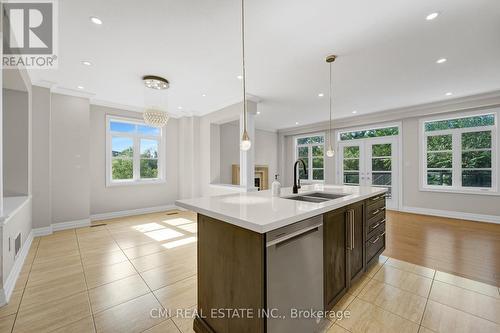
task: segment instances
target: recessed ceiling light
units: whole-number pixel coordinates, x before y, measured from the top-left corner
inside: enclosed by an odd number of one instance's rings
[[[242,80],[243,78],[243,76],[242,75],[238,75],[237,78],[238,80]]]
[[[436,63],[441,64],[446,62],[448,60],[445,58],[441,58],[437,60]]]
[[[91,16],[90,19],[91,22],[97,25],[102,25],[103,23],[103,22],[100,18],[93,16]]]
[[[262,113],[259,111],[257,111],[256,114],[259,115]]]
[[[82,64],[86,66],[90,66],[93,64],[89,61],[82,61]]]
[[[439,15],[439,13],[438,12],[434,12],[426,16],[426,20],[430,21],[436,19]]]
[[[184,108],[182,106],[178,106],[177,109],[182,110]]]
[[[84,87],[80,85],[76,87],[79,89],[82,90],[84,89]]]
[[[201,96],[204,97],[208,96],[207,95],[203,93]]]
[[[319,92],[318,97],[322,98],[320,97],[324,97],[324,93],[320,93]]]
[[[298,125],[299,123],[300,122],[295,122],[295,125]]]
[[[452,96],[454,94],[452,92],[448,92],[444,95],[448,96]]]
[[[352,113],[352,114],[356,114],[357,112],[357,110],[353,110]]]

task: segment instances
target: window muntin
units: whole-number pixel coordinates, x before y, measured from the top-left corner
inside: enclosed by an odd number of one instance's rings
[[[371,129],[362,130],[358,131],[345,132],[341,132],[339,136],[340,140],[343,141],[361,139],[371,138],[375,137],[394,136],[399,134],[399,128],[396,126],[391,126],[391,127]]]
[[[163,180],[162,171],[161,152],[162,148],[162,129],[149,126],[139,120],[116,117],[108,117],[107,121],[108,125],[107,136],[108,143],[107,156],[107,185],[124,184],[130,184]]]
[[[324,134],[318,134],[316,135],[312,135],[305,137],[298,137],[295,142],[296,148],[296,159],[302,159],[305,163],[308,171],[307,178],[301,165],[299,168],[299,177],[301,180],[318,181],[324,181],[324,140],[325,142]]]
[[[496,119],[495,114],[486,114],[423,122],[424,140],[424,188],[471,192],[478,191],[482,192],[487,191],[496,192],[494,173],[496,169],[494,148],[496,137]]]

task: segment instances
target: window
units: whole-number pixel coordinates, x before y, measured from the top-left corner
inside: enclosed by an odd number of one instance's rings
[[[339,136],[340,141],[342,141],[371,138],[378,137],[390,136],[394,136],[399,134],[399,128],[396,126],[392,127],[380,128],[356,131],[346,132],[341,132]]]
[[[164,180],[163,171],[162,155],[163,139],[163,130],[158,128],[148,126],[140,120],[107,116],[107,138],[106,164],[107,186],[129,184],[158,182]]]
[[[424,189],[429,189],[472,193],[476,192],[481,193],[489,192],[496,193],[497,189],[497,172],[495,147],[497,146],[496,137],[496,114],[479,114],[456,118],[424,121],[422,126],[423,136],[423,175],[422,180]]]
[[[316,181],[324,181],[324,140],[325,142],[324,134],[317,134],[313,135],[296,137],[296,159],[302,159],[305,163],[308,171],[307,176],[300,165],[299,169],[299,177],[301,180]]]

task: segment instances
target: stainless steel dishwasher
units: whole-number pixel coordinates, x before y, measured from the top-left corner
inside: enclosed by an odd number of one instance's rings
[[[267,319],[267,333],[314,333],[321,329],[325,321],[314,318],[306,318],[308,313],[304,312],[299,318],[292,318],[293,314],[297,315],[300,310],[311,312],[311,310],[323,310],[324,303],[323,284],[323,216],[318,216],[266,233],[267,281],[267,308],[272,317]],[[277,314],[281,318],[274,318]]]

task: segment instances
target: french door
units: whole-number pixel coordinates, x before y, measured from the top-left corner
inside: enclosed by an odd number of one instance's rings
[[[339,154],[337,179],[337,183],[348,185],[360,185],[380,187],[385,187],[388,189],[387,198],[387,208],[398,209],[398,186],[399,178],[398,143],[397,136],[385,137],[361,139],[345,141],[340,142],[339,147]]]

